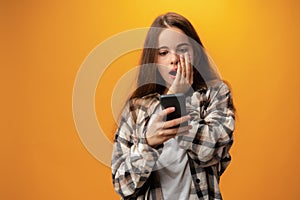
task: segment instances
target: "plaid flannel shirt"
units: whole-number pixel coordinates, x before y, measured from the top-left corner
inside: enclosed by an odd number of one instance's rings
[[[192,177],[192,181],[190,191],[190,199],[199,199],[203,200],[218,199],[222,199],[219,187],[219,180],[221,175],[230,163],[231,159],[229,152],[233,142],[234,118],[234,112],[232,104],[231,92],[226,84],[222,82],[203,90],[197,91],[190,96],[186,98],[187,111],[191,116],[190,124],[194,127],[189,131],[191,133],[175,137],[180,147],[186,150],[190,169]],[[112,160],[112,177],[115,190],[121,195],[122,199],[149,199],[158,200],[163,199],[163,195],[158,176],[155,170],[152,170],[162,151],[162,145],[157,148],[153,148],[148,145],[145,138],[145,133],[147,129],[147,124],[151,115],[159,105],[159,94],[152,94],[141,98],[128,101],[121,115],[120,124],[115,136]]]

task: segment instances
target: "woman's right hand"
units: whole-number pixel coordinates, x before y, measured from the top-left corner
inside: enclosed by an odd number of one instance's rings
[[[175,137],[178,133],[183,134],[188,133],[188,132],[192,127],[191,125],[173,128],[176,126],[190,119],[190,115],[183,116],[179,118],[168,121],[164,121],[167,115],[175,111],[175,107],[169,107],[159,112],[158,114],[153,121],[153,122],[148,128],[146,134],[146,139],[148,144],[152,147],[154,147],[161,144],[170,139]]]

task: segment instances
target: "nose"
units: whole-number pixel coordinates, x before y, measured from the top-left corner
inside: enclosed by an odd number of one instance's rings
[[[179,55],[175,53],[171,53],[170,57],[171,55],[170,62],[171,60],[171,65],[177,65],[179,61]]]

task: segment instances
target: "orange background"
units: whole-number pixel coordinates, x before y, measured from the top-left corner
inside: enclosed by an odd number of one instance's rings
[[[1,62],[0,85],[1,92],[0,191],[0,199],[73,199],[119,199],[112,189],[110,169],[99,162],[89,153],[79,139],[72,116],[72,92],[76,74],[85,58],[94,47],[109,37],[122,31],[135,28],[149,26],[156,15],[170,11],[175,11],[187,17],[196,28],[204,44],[219,67],[223,77],[231,83],[237,112],[237,123],[235,135],[235,143],[232,150],[233,162],[220,181],[224,199],[233,200],[300,199],[299,180],[300,176],[299,131],[300,98],[299,89],[300,61],[299,57],[300,47],[299,35],[300,3],[296,0],[252,1],[240,0],[214,0],[204,1],[200,0],[128,1],[114,0],[116,1],[0,1]],[[107,113],[105,125],[106,134],[111,137],[114,122],[109,110],[102,105],[110,104],[110,99],[101,97],[111,95],[111,91],[102,86],[115,84],[104,78],[99,83],[96,95],[96,108],[99,119]],[[106,76],[111,76],[125,64],[123,71],[137,64],[139,53],[135,52],[124,56],[114,62]]]

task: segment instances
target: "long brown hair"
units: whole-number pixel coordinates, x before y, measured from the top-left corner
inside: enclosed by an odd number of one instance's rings
[[[207,88],[206,81],[214,80],[217,77],[210,68],[207,57],[204,51],[204,47],[196,31],[190,22],[184,17],[176,13],[170,12],[165,14],[164,14],[157,17],[152,24],[147,34],[145,41],[144,46],[141,57],[140,63],[140,67],[138,76],[137,81],[137,89],[133,93],[129,99],[140,98],[144,96],[149,94],[156,93],[163,94],[166,89],[164,80],[161,76],[155,63],[158,52],[158,38],[161,32],[166,28],[175,27],[181,29],[187,36],[192,45],[194,53],[194,57],[193,66],[194,74],[192,88],[195,91],[199,90],[204,87]]]

